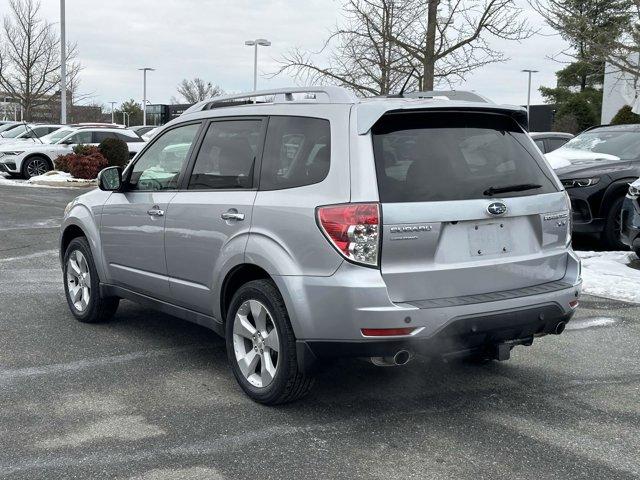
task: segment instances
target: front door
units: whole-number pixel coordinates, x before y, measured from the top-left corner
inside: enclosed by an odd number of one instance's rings
[[[247,243],[256,191],[255,182],[256,163],[260,156],[260,148],[264,121],[258,117],[249,119],[215,121],[210,123],[198,152],[189,178],[185,180],[183,187],[170,202],[166,220],[165,240],[167,265],[172,302],[208,315],[213,313],[213,290],[221,286],[216,285],[216,279],[226,263],[242,257]]]
[[[175,195],[187,159],[200,127],[200,122],[177,127],[164,132],[124,174],[124,192],[114,192],[107,201],[102,212],[101,235],[103,249],[111,282],[115,284],[158,299],[169,299],[169,292],[164,243],[164,229],[170,201]]]

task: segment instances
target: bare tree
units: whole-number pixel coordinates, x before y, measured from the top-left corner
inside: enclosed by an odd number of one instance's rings
[[[605,61],[609,62],[613,67],[619,71],[627,73],[635,77],[637,83],[640,76],[640,0],[629,0],[629,13],[630,17],[621,35],[607,42],[599,43],[596,47]]]
[[[604,65],[606,58],[611,52],[615,44],[631,21],[631,10],[632,0],[530,0],[532,6],[559,35],[568,43],[569,47],[554,55],[550,58],[569,66],[558,73],[558,86],[569,87],[578,86],[581,92],[594,85],[601,85],[604,78]]]
[[[337,84],[351,89],[363,95],[376,95],[387,94],[399,88],[411,71],[411,65],[407,53],[392,43],[391,38],[403,35],[410,26],[411,15],[406,3],[395,0],[348,0],[344,6],[342,26],[334,28],[320,52],[310,53],[295,49],[286,54],[281,61],[281,67],[272,76],[291,71],[297,79],[304,83],[328,83]],[[314,63],[313,56],[329,51],[327,67]]]
[[[503,53],[492,48],[489,43],[490,37],[520,41],[535,33],[521,17],[521,9],[511,0],[347,0],[344,7],[345,25],[332,32],[323,50],[335,45],[329,57],[329,66],[322,67],[313,62],[313,55],[299,50],[292,51],[282,59],[282,66],[275,74],[291,71],[302,82],[325,82],[338,83],[362,94],[386,94],[399,89],[413,68],[418,69],[417,87],[422,90],[433,90],[436,81],[452,84],[464,79],[466,74],[484,65],[507,60]]]
[[[490,45],[489,40],[497,38],[505,40],[519,41],[530,37],[535,33],[529,26],[526,20],[521,18],[522,12],[514,0],[415,0],[413,10],[417,15],[417,21],[413,22],[411,31],[406,35],[391,39],[409,53],[414,61],[418,62],[422,71],[422,81],[420,86],[421,90],[433,90],[436,80],[451,84],[464,80],[468,73],[482,66],[507,60],[503,52],[496,50]]]
[[[59,47],[60,41],[51,23],[39,18],[40,3],[34,0],[9,0],[9,13],[4,19],[0,48],[0,88],[19,102],[24,112],[24,119],[31,119],[33,110],[50,102],[50,97],[59,86],[59,72],[60,64]],[[68,62],[76,56],[75,45],[70,45]]]
[[[186,103],[195,103],[217,96],[224,94],[222,88],[198,77],[197,77],[192,80],[183,79],[177,87],[177,91],[184,101]],[[179,99],[172,97],[172,103],[180,103]]]

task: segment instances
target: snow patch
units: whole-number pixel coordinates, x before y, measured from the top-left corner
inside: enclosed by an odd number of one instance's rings
[[[59,187],[66,188],[75,187],[79,188],[84,187],[88,187],[96,185],[96,180],[87,180],[74,178],[68,173],[56,171],[54,170],[39,176],[32,177],[28,180],[16,179],[0,174],[0,185],[7,185],[29,187]]]
[[[640,303],[640,271],[630,267],[629,263],[637,258],[634,253],[618,251],[608,252],[579,251],[575,253],[582,259],[583,293],[618,300]]]

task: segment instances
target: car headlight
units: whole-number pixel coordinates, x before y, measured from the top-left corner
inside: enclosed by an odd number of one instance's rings
[[[628,192],[630,196],[632,196],[636,197],[640,196],[640,184],[636,185],[634,185],[633,183],[629,185],[629,190]]]
[[[592,178],[570,179],[561,180],[562,184],[565,188],[588,187],[596,184],[600,181],[600,177],[594,177]]]

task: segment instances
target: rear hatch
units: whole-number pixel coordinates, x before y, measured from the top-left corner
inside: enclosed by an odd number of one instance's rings
[[[537,286],[562,279],[566,272],[569,224],[567,199],[537,148],[511,116],[495,113],[465,111],[405,112],[385,114],[373,127],[372,131],[379,195],[382,208],[383,230],[381,252],[381,271],[392,300],[396,302],[414,302],[465,297],[476,302],[509,297],[498,293],[522,289],[534,294]]]

